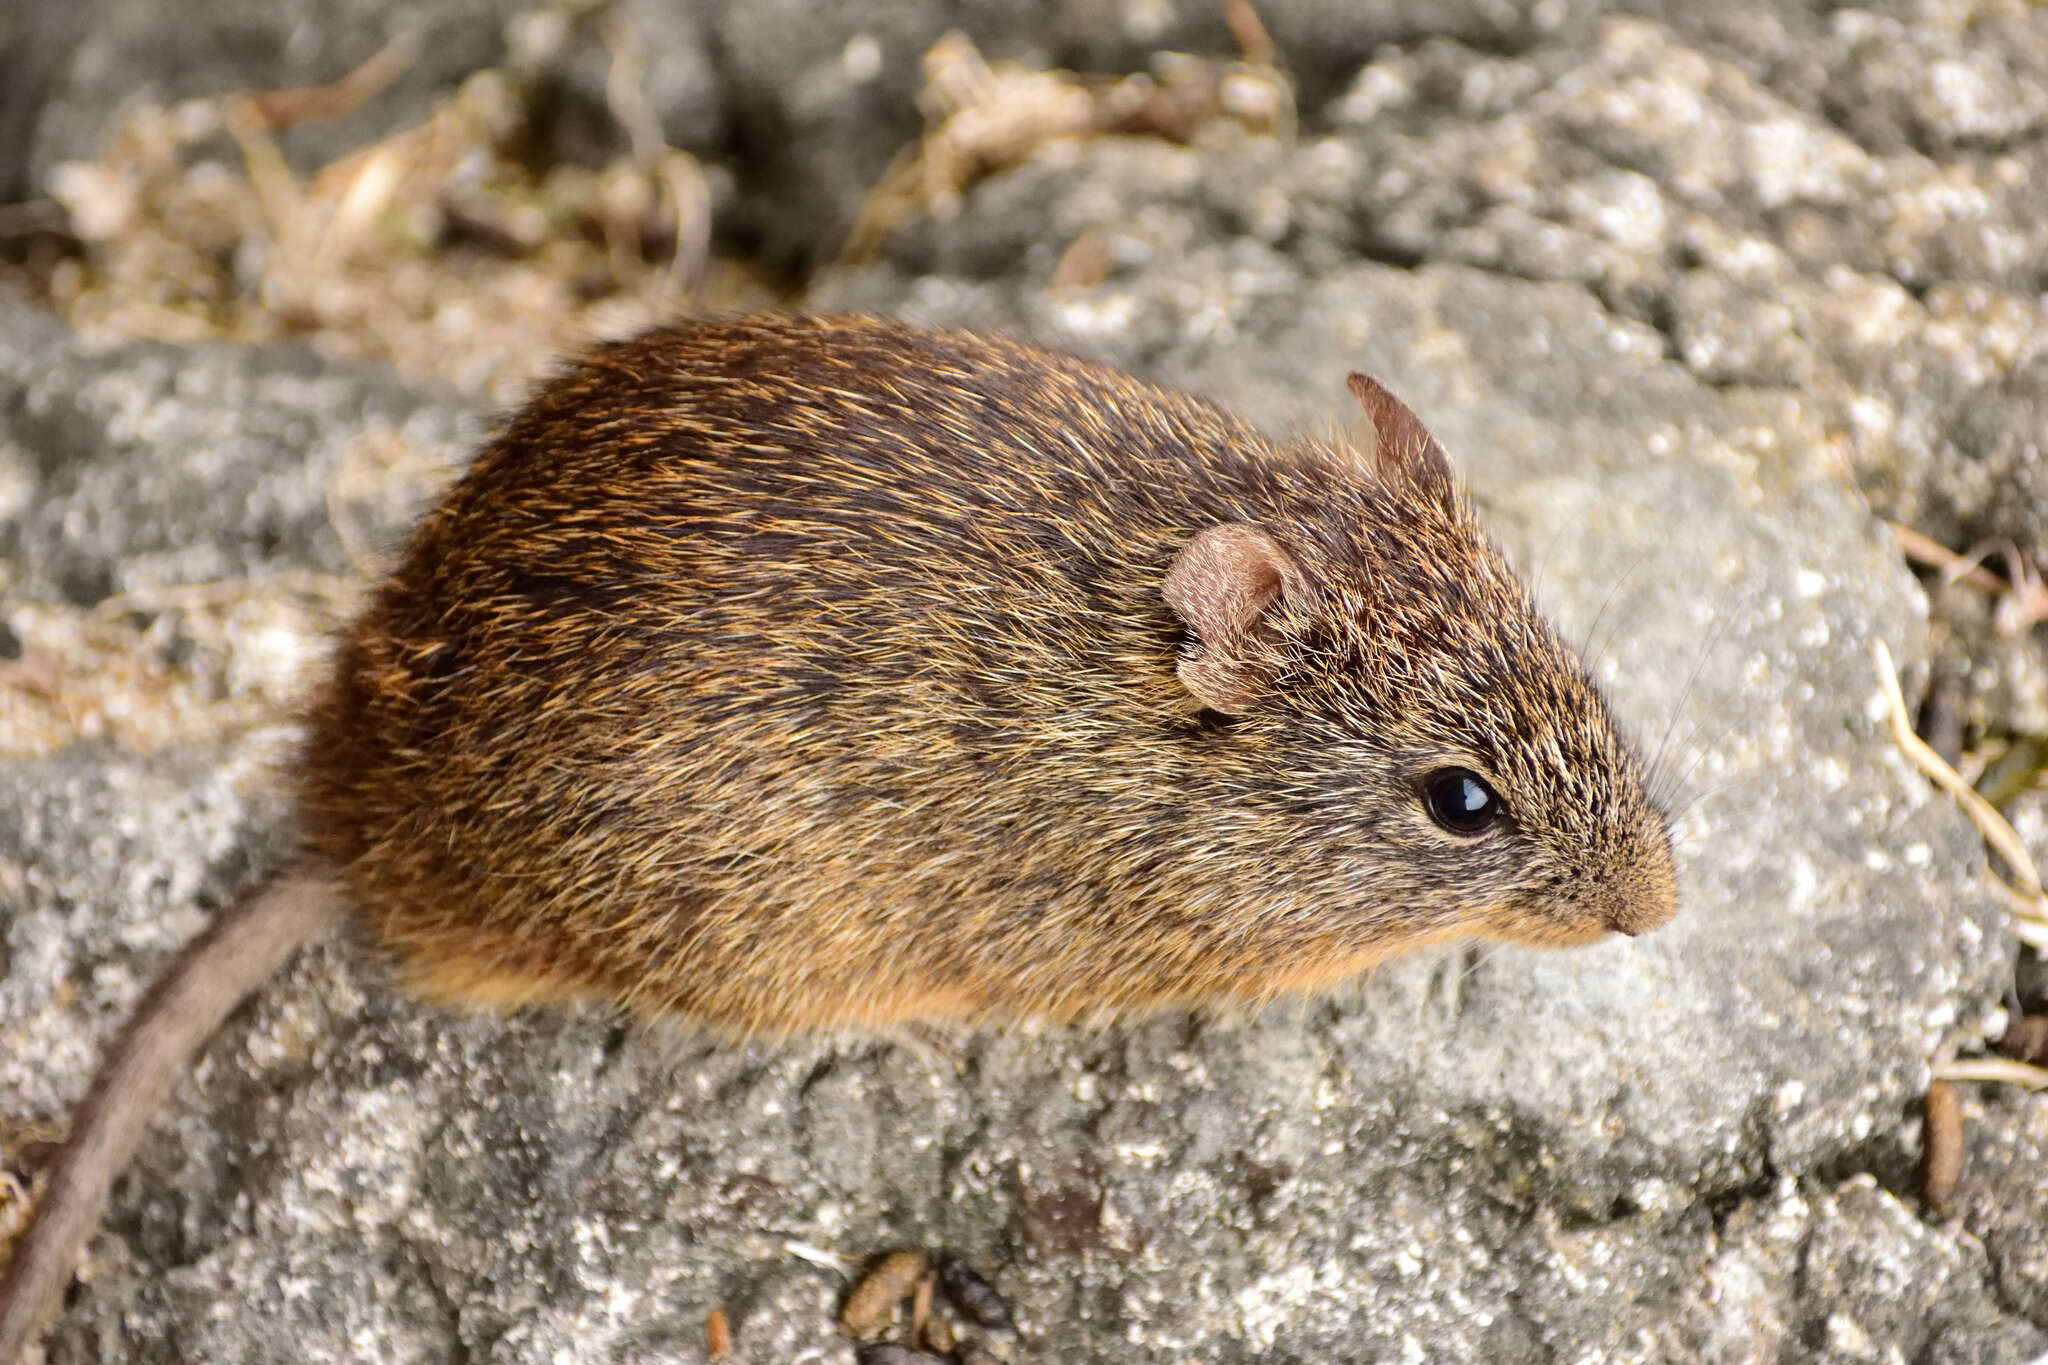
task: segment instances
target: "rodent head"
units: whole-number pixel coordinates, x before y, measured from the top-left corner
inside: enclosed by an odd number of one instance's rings
[[[1356,812],[1355,839],[1317,839],[1336,895],[1348,866],[1379,891],[1403,884],[1423,921],[1406,926],[1416,940],[1466,932],[1549,947],[1589,942],[1613,930],[1634,935],[1663,925],[1676,910],[1674,866],[1665,816],[1646,791],[1640,766],[1581,663],[1553,634],[1476,520],[1439,445],[1404,404],[1366,375],[1350,379],[1375,432],[1374,448],[1359,454],[1307,444],[1294,452],[1310,475],[1322,461],[1364,461],[1369,479],[1330,479],[1331,488],[1368,489],[1362,496],[1332,495],[1329,517],[1307,525],[1215,524],[1195,534],[1173,563],[1162,592],[1188,633],[1178,673],[1195,700],[1253,741],[1313,754],[1319,790],[1304,794],[1304,810]]]

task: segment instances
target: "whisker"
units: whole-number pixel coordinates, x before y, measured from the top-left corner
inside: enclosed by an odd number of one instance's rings
[[[1613,636],[1609,636],[1595,655],[1593,645],[1609,610],[1622,588],[1651,557],[1653,548],[1645,548],[1631,563],[1610,587],[1593,621],[1585,633],[1577,651],[1584,660],[1589,674],[1594,673],[1612,644]]]
[[[1740,783],[1740,779],[1731,778],[1706,788],[1686,798],[1683,804],[1672,809],[1669,814],[1669,822],[1676,825],[1706,800],[1719,793],[1737,787]]]
[[[1546,580],[1548,567],[1557,548],[1568,533],[1577,529],[1583,520],[1584,514],[1582,510],[1567,519],[1554,530],[1545,543],[1532,572],[1528,575],[1527,584],[1532,597],[1540,598],[1543,585]]]
[[[1666,751],[1679,720],[1683,715],[1709,654],[1726,636],[1734,621],[1734,613],[1723,610],[1697,652],[1686,681],[1677,698],[1673,701],[1671,713],[1649,761],[1650,786],[1654,789],[1660,785]],[[1676,791],[1675,786],[1666,792]]]
[[[1667,784],[1664,780],[1669,769],[1653,770],[1651,785],[1653,797],[1660,805],[1677,798],[1707,756],[1718,751],[1720,744],[1739,722],[1739,718],[1732,718],[1722,725],[1705,744],[1693,745],[1692,740],[1697,737],[1697,731],[1684,742],[1694,750],[1692,758],[1683,771]]]

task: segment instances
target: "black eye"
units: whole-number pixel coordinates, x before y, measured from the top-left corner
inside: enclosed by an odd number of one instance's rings
[[[1472,836],[1482,832],[1503,815],[1503,805],[1499,797],[1481,777],[1467,769],[1453,767],[1437,770],[1425,779],[1423,795],[1427,811],[1435,821],[1454,834]]]

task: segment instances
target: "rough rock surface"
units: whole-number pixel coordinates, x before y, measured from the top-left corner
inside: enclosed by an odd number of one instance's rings
[[[1875,720],[1870,641],[1924,659],[1927,604],[1861,497],[1955,544],[1994,534],[2042,543],[2047,10],[1997,5],[1606,18],[1589,4],[1510,9],[1262,4],[1282,47],[1304,52],[1304,134],[1291,146],[1220,132],[1187,149],[1144,141],[1057,145],[972,192],[958,221],[906,229],[872,267],[819,280],[812,300],[1033,332],[1215,395],[1277,429],[1345,422],[1344,371],[1369,367],[1422,412],[1679,791],[1685,912],[1657,935],[1564,955],[1461,948],[1403,960],[1326,999],[1114,1027],[738,1046],[675,1038],[585,1010],[461,1018],[393,995],[360,947],[337,941],[304,956],[221,1034],[120,1192],[50,1359],[701,1361],[705,1312],[726,1311],[743,1361],[852,1360],[830,1321],[845,1282],[791,1245],[861,1257],[907,1243],[968,1255],[1018,1309],[1014,1358],[1045,1361],[1619,1360],[2025,1361],[2047,1350],[2048,1100],[1972,1096],[1970,1171],[1946,1218],[1914,1199],[1917,1097],[1937,1049],[1970,1043],[2011,978],[2011,933],[1970,830],[1899,761]],[[432,446],[476,425],[459,402],[281,350],[76,352],[47,318],[0,308],[1,616],[202,578],[344,568],[327,475],[376,423]],[[264,769],[285,738],[269,728],[228,741],[133,750],[102,741],[0,768],[0,1120],[56,1118],[165,952],[254,876],[281,836]],[[781,125],[790,166],[842,155],[839,95],[822,86],[812,116]],[[911,72],[938,6],[877,6],[884,72]],[[1106,233],[1111,273],[1091,288],[1051,288],[1054,262],[1088,228]],[[2013,706],[2042,695],[2039,631],[1992,663]],[[730,43],[713,45],[731,90],[774,85]],[[374,540],[399,532],[406,496],[354,509]],[[1044,31],[1053,54],[1090,50],[1077,9]],[[787,44],[797,67],[851,40],[824,26]],[[1006,11],[986,17],[993,51],[1023,23]],[[1121,52],[1136,5],[1094,41]]]

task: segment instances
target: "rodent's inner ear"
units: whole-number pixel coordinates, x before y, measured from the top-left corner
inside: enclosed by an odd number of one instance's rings
[[[1291,592],[1300,591],[1301,575],[1293,560],[1266,531],[1246,523],[1223,523],[1200,530],[1175,558],[1162,587],[1163,599],[1194,636],[1194,647],[1178,664],[1178,677],[1204,706],[1230,716],[1246,711],[1270,679],[1249,660],[1245,646],[1264,625],[1271,610]]]
[[[1383,475],[1419,485],[1440,485],[1448,489],[1454,479],[1447,453],[1409,407],[1373,377],[1355,371],[1348,376],[1347,387],[1360,403],[1375,433],[1375,447],[1371,455]]]

